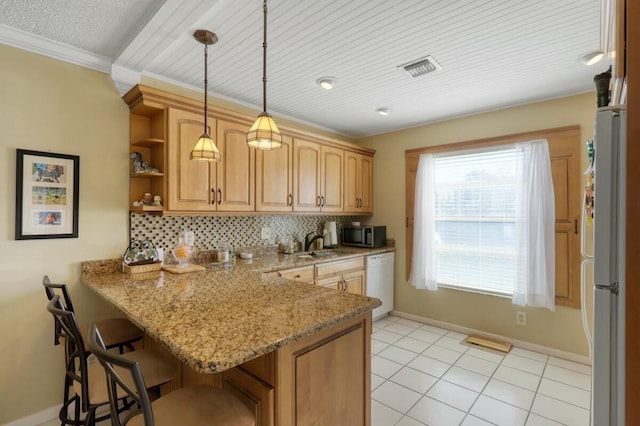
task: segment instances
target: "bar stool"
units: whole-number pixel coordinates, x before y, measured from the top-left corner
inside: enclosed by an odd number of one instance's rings
[[[60,411],[59,417],[63,424],[80,425],[95,425],[96,408],[109,403],[109,392],[103,368],[97,363],[89,364],[88,359],[89,354],[85,349],[85,343],[73,311],[66,309],[59,295],[54,295],[47,305],[47,310],[53,315],[59,336],[63,338],[65,346],[65,383],[70,383],[76,394],[71,398],[67,398]],[[174,379],[176,368],[174,363],[157,352],[146,350],[139,350],[119,355],[125,359],[138,363],[149,378],[146,389],[155,388]],[[69,404],[75,400],[75,415],[74,419],[69,419],[67,412]],[[80,409],[86,414],[84,421],[80,420]]]
[[[255,418],[249,409],[235,397],[225,390],[205,385],[188,386],[169,393],[151,403],[145,390],[148,385],[148,379],[139,362],[106,351],[97,323],[89,326],[88,343],[89,347],[106,371],[109,390],[109,399],[112,417],[112,424],[116,426],[190,426],[213,425],[240,426],[255,426]],[[122,420],[117,415],[117,400],[122,396],[120,392],[124,392],[137,403],[137,409],[129,410]]]
[[[103,331],[104,338],[107,349],[118,347],[120,354],[124,353],[125,348],[131,351],[136,350],[131,344],[143,338],[145,333],[128,320],[123,318],[110,318],[97,322]],[[75,312],[66,284],[57,284],[51,283],[49,277],[45,275],[42,282],[49,301],[57,294],[61,295],[65,306],[67,310]],[[57,325],[54,330],[54,344],[58,346],[60,337]],[[80,327],[82,336],[86,336],[87,326],[81,323]]]

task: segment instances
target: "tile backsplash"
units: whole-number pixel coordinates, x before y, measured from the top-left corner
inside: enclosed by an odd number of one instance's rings
[[[336,221],[339,236],[342,226],[353,221],[361,221],[362,217],[344,216],[172,216],[164,217],[155,215],[131,213],[130,218],[130,237],[137,240],[148,239],[158,248],[162,248],[166,251],[170,250],[178,243],[178,236],[181,230],[192,230],[195,235],[195,249],[200,250],[211,250],[217,247],[223,240],[235,248],[258,246],[267,244],[271,245],[293,237],[297,241],[303,241],[306,234],[310,232],[317,234],[322,233],[324,221]],[[266,241],[261,240],[261,230],[266,227],[271,229],[271,237]]]

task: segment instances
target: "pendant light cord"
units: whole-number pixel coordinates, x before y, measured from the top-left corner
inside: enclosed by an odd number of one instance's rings
[[[263,5],[264,24],[263,25],[263,112],[267,112],[267,91],[266,87],[267,83],[267,25],[267,0],[264,0]]]
[[[208,127],[207,123],[208,109],[207,95],[208,89],[208,46],[205,42],[204,49],[204,60],[205,64],[204,69],[205,73],[204,80],[204,133],[208,134]]]

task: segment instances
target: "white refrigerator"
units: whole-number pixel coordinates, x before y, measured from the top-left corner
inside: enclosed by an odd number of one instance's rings
[[[595,133],[594,252],[593,349],[592,424],[596,426],[615,425],[624,425],[624,381],[625,361],[624,356],[625,338],[624,334],[625,288],[625,230],[626,150],[626,111],[616,107],[599,108],[596,114]]]

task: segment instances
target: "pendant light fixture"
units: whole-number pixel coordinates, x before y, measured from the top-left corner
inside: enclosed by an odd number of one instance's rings
[[[263,14],[264,18],[263,33],[263,112],[259,115],[247,134],[247,143],[250,147],[263,150],[269,150],[281,148],[282,144],[282,136],[271,115],[267,113],[267,109],[266,82],[267,84],[266,67],[267,35],[267,0],[263,1]]]
[[[207,102],[208,80],[207,64],[208,50],[208,46],[216,43],[218,39],[215,33],[205,30],[196,30],[193,35],[196,40],[204,45],[204,129],[203,133],[198,140],[190,156],[191,160],[210,161],[220,161],[221,155],[215,143],[208,133],[207,116],[208,107]]]

